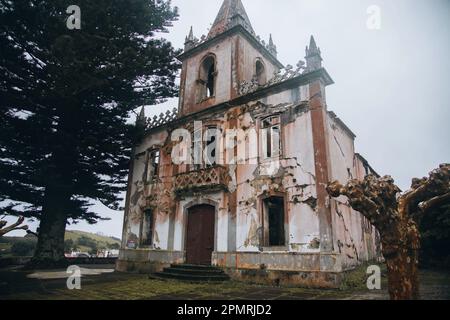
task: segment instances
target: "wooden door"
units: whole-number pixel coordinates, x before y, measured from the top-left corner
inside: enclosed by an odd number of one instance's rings
[[[215,220],[215,207],[208,205],[201,205],[190,208],[188,211],[188,220],[186,242],[186,263],[197,265],[211,265],[212,254],[214,250]]]

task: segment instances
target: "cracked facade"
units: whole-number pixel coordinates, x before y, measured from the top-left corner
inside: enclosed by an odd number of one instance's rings
[[[299,62],[296,67],[282,65],[277,58],[277,50],[271,36],[268,45],[256,35],[240,0],[225,0],[209,34],[196,40],[192,28],[186,40],[185,51],[179,58],[182,62],[179,109],[149,120],[142,111],[137,123],[146,126],[146,136],[134,149],[127,196],[122,247],[117,265],[119,271],[159,271],[173,263],[210,264],[224,268],[233,278],[263,283],[333,287],[338,285],[343,272],[365,261],[376,259],[380,256],[378,233],[363,216],[350,208],[345,199],[331,199],[325,190],[326,184],[333,180],[346,181],[353,178],[363,179],[369,173],[376,174],[364,158],[354,151],[355,134],[327,107],[325,89],[334,82],[322,65],[321,53],[312,36],[306,51],[306,62]],[[196,165],[173,163],[171,155],[176,143],[172,142],[171,134],[179,128],[190,130],[195,140],[194,121],[202,121],[203,129],[214,128],[224,137],[227,130],[253,130],[256,134],[256,163],[216,165],[212,163]],[[236,147],[223,151],[225,156],[236,155],[238,147],[246,142],[245,137],[237,140]],[[266,169],[275,161],[279,165],[273,170]],[[248,152],[242,160],[250,160]]]

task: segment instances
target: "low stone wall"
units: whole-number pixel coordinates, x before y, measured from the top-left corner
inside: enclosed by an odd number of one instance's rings
[[[115,264],[117,259],[118,258],[65,258],[69,265],[100,265]],[[19,266],[27,264],[33,257],[9,257],[7,258],[0,258],[0,267]]]
[[[224,268],[224,270],[233,280],[257,284],[275,286],[295,287],[316,288],[335,289],[340,287],[345,273],[327,272],[316,272],[312,271],[308,272],[296,271],[262,270],[254,269],[238,269]]]
[[[241,269],[262,269],[282,271],[303,271],[342,272],[341,262],[341,258],[338,254],[330,253],[306,253],[284,252],[213,252],[213,264],[219,267]]]
[[[310,253],[270,252],[236,252],[232,253],[224,252],[213,252],[213,265],[223,268],[229,276],[238,281],[251,282],[261,284],[291,286],[299,286],[321,288],[338,288],[342,280],[342,272],[340,256],[338,254]]]
[[[172,264],[180,264],[185,262],[185,252],[177,251],[150,250],[140,249],[133,250],[131,249],[122,249],[119,254],[119,258],[116,263],[116,271],[123,272],[152,273],[161,271]]]
[[[336,288],[340,286],[345,270],[342,271],[340,255],[333,253],[302,253],[280,252],[214,252],[212,256],[212,265],[222,268],[233,280],[261,284],[280,286],[297,286],[319,288]],[[121,250],[116,265],[116,271],[123,272],[152,273],[161,271],[172,264],[181,264],[185,262],[185,253],[177,251],[148,250],[140,249],[134,250],[127,249]]]

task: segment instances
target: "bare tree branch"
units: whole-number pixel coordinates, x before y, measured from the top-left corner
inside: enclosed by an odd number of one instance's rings
[[[1,221],[0,224],[0,237],[12,231],[17,230],[28,230],[28,226],[26,225],[20,226],[24,221],[25,218],[22,216],[20,216],[17,221],[17,222],[5,228],[3,227],[8,223],[5,221]]]
[[[420,210],[424,213],[425,213],[432,210],[437,208],[445,204],[449,204],[450,202],[450,192],[440,196],[437,196],[427,201],[422,202],[419,206]]]

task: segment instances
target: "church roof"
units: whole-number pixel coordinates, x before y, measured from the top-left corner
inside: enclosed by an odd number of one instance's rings
[[[255,33],[252,26],[249,18],[241,1],[242,0],[224,0],[219,12],[212,26],[208,35],[208,39],[214,37],[220,34],[237,25],[241,25],[249,32],[254,35]]]

